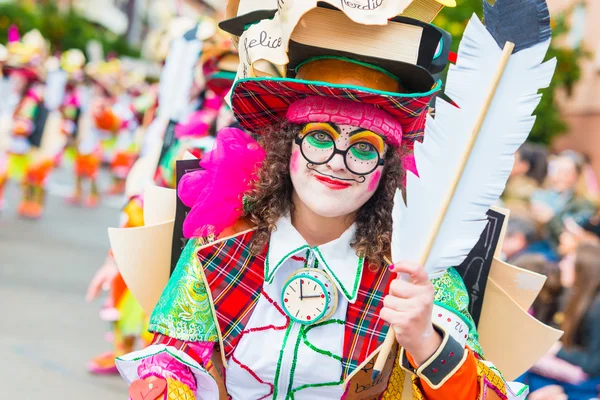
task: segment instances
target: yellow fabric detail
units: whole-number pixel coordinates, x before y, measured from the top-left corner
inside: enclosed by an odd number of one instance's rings
[[[412,375],[412,386],[413,400],[426,400],[426,398],[421,389],[419,385],[420,380],[419,379],[416,375]]]
[[[408,372],[402,368],[400,364],[399,358],[398,361],[394,363],[394,367],[390,376],[388,386],[381,398],[381,400],[399,400],[407,397],[403,397],[404,385],[407,380],[406,373]],[[419,383],[419,378],[415,375],[411,374],[410,378],[412,382],[412,400],[427,400],[420,388]],[[398,352],[398,359],[402,353]],[[408,393],[406,395],[410,396]]]
[[[483,378],[487,379],[489,385],[491,385],[502,393],[506,396],[507,391],[506,384],[500,374],[485,364],[481,360],[477,360],[477,367],[479,380],[479,384],[482,392],[484,388],[484,382],[482,382]]]
[[[7,174],[10,179],[18,182],[22,181],[31,162],[30,154],[20,154],[8,153],[8,161]]]
[[[404,388],[405,374],[405,370],[401,368],[398,362],[394,364],[394,365],[386,391],[383,393],[382,400],[396,400],[402,398],[402,393]]]
[[[116,324],[118,328],[123,334],[125,336],[141,336],[148,328],[148,318],[138,301],[133,296],[129,289],[126,289],[120,299],[116,307],[119,312],[119,319]]]
[[[168,400],[195,400],[195,396],[191,389],[186,385],[176,380],[170,378],[166,378],[167,382],[167,396]]]
[[[144,226],[143,207],[139,200],[134,198],[129,201],[123,209],[123,212],[127,215],[128,219],[125,227],[139,227]]]
[[[144,346],[150,345],[152,342],[154,335],[153,333],[149,332],[148,328],[149,322],[149,317],[146,317],[145,322],[145,328],[142,333],[140,337],[144,344]]]

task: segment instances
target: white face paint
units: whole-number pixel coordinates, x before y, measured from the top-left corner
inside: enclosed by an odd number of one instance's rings
[[[371,198],[379,186],[384,167],[376,162],[380,159],[384,159],[387,148],[382,137],[372,132],[350,125],[338,125],[327,123],[307,123],[299,136],[303,138],[304,155],[299,144],[294,143],[289,167],[291,179],[298,198],[314,213],[323,217],[335,218],[353,214]],[[334,146],[340,151],[348,150],[347,161],[354,172],[371,172],[366,175],[362,175],[351,172],[345,162],[343,154],[336,154],[325,164],[315,164],[326,160],[329,153],[334,152]]]

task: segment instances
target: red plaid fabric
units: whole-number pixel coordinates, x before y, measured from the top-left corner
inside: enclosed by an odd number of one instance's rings
[[[210,246],[206,247],[198,251],[198,257],[203,266],[208,284],[211,291],[218,322],[221,332],[226,357],[231,356],[240,338],[240,334],[244,329],[259,298],[264,279],[264,265],[266,257],[267,247],[260,255],[255,256],[250,253],[249,246],[254,232],[249,232]]]
[[[155,333],[152,341],[152,345],[163,344],[167,346],[174,347],[175,349],[183,351],[199,364],[204,366],[205,364],[202,358],[189,346],[188,342],[183,341],[179,340],[157,333]]]
[[[236,117],[244,129],[258,133],[264,128],[283,120],[290,105],[297,100],[310,96],[322,96],[346,99],[373,105],[383,109],[402,124],[405,144],[411,149],[415,140],[422,141],[429,102],[439,89],[439,87],[425,94],[385,94],[381,92],[348,88],[337,85],[318,82],[312,82],[283,78],[248,78],[239,80],[235,85],[232,97],[232,108]]]
[[[248,251],[254,232],[249,232],[202,249],[198,253],[199,259],[203,266],[213,299],[219,325],[223,339],[226,357],[231,356],[259,298],[264,280],[264,265],[267,252],[267,247],[259,255],[254,256]],[[383,299],[394,276],[386,267],[371,269],[366,262],[356,302],[348,306],[345,329],[343,359],[343,379],[354,371],[367,357],[383,343],[388,328],[379,317],[379,311],[383,305]]]
[[[350,374],[374,351],[384,342],[389,326],[378,316],[383,304],[383,299],[389,291],[389,286],[395,276],[386,266],[380,267],[370,267],[369,263],[365,261],[365,267],[363,271],[356,302],[348,305],[346,317],[346,324],[344,342],[344,357],[342,361],[344,379]]]

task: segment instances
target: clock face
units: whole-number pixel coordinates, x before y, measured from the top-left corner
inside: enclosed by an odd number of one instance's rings
[[[320,321],[326,316],[332,314],[332,286],[328,279],[321,272],[312,271],[310,274],[302,272],[293,274],[284,286],[282,296],[282,301],[283,309],[293,321],[306,325],[315,323]]]

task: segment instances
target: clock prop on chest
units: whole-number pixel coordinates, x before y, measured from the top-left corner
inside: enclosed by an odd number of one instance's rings
[[[338,297],[337,290],[328,274],[324,271],[312,268],[304,268],[295,272],[287,279],[282,291],[282,301],[283,309],[292,321],[305,325],[309,325],[324,321],[330,318],[335,312],[337,307]]]

